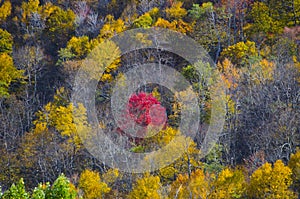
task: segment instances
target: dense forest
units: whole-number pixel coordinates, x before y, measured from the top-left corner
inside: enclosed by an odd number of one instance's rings
[[[279,198],[300,198],[300,0],[118,0],[87,0],[83,1],[59,0],[0,0],[0,199],[61,199],[82,198],[86,199],[109,198],[207,198],[211,199],[232,198]],[[128,169],[122,169],[119,164],[109,164],[94,154],[85,138],[91,136],[93,127],[88,104],[73,102],[77,86],[82,84],[77,78],[83,69],[92,70],[91,81],[95,86],[93,99],[97,121],[97,128],[101,129],[102,135],[131,154],[144,155],[146,159],[162,167],[142,172],[131,171],[137,164],[109,150],[105,155],[127,160]],[[147,31],[166,29],[179,35],[177,40],[170,36],[159,42],[174,45],[182,38],[189,37],[206,52],[210,61],[192,63],[184,57],[159,45],[150,48],[160,35],[147,35]],[[165,65],[161,74],[147,74],[145,78],[156,77],[163,80],[177,81],[175,90],[154,82],[146,83],[134,89],[128,99],[120,97],[128,86],[127,75],[138,66],[152,65]],[[135,29],[146,30],[119,42],[144,45],[149,48],[131,50],[123,53],[119,52],[118,36]],[[210,147],[203,149],[212,130],[215,114],[223,116],[222,131]],[[224,91],[218,97],[224,106],[216,108],[213,91],[219,88]],[[198,51],[181,44],[180,51],[189,56],[196,55]],[[126,133],[133,121],[138,128],[134,135]],[[198,102],[194,110],[185,104],[194,99]],[[103,63],[101,73],[92,68],[93,64]],[[152,157],[150,152],[165,149],[159,157]],[[186,80],[193,97],[184,89],[180,90]],[[120,108],[125,111],[116,120],[114,113]],[[194,137],[182,131],[196,130]],[[143,84],[143,78],[137,74],[136,81]],[[195,128],[190,122],[196,123],[199,128]],[[90,60],[95,54],[97,60]],[[121,92],[116,94],[116,86]],[[114,102],[116,96],[122,98]],[[173,157],[175,153],[181,156]]]

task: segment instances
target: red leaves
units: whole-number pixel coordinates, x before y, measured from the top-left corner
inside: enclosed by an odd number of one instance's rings
[[[148,94],[143,92],[137,94],[133,94],[130,98],[127,105],[125,113],[124,118],[119,124],[122,124],[118,130],[120,134],[128,136],[129,138],[133,138],[134,142],[138,142],[142,140],[147,136],[147,132],[156,129],[158,132],[162,128],[166,126],[167,115],[166,114],[166,110],[155,97],[152,96],[152,94]]]
[[[159,125],[163,124],[166,120],[166,112],[165,108],[161,106],[159,101],[154,97],[153,98],[152,94],[147,95],[146,93],[142,92],[138,94],[134,94],[130,97],[127,109],[128,109],[129,115],[135,122],[137,124],[142,126],[146,126],[150,124],[155,125]]]

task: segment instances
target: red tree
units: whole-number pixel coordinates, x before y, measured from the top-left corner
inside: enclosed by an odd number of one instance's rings
[[[137,94],[133,94],[130,98],[127,105],[125,113],[124,120],[121,122],[122,124],[119,129],[119,132],[124,135],[131,137],[136,137],[143,138],[147,132],[148,127],[157,128],[158,129],[166,125],[166,110],[155,97],[152,96],[152,94],[148,94],[143,92]],[[133,122],[139,128],[133,128],[131,126]],[[131,132],[132,129],[140,129],[136,132]],[[135,134],[137,136],[131,136]],[[139,138],[134,140],[140,140]]]

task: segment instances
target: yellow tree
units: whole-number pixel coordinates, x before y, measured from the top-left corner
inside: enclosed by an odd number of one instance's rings
[[[9,0],[5,0],[1,6],[0,9],[0,22],[1,22],[5,21],[7,17],[11,14],[11,4]]]
[[[98,36],[99,41],[102,42],[103,42],[103,40],[110,38],[116,34],[117,34],[126,30],[125,22],[121,19],[117,19],[116,21],[112,15],[107,15],[105,19],[106,23],[105,23],[100,31],[100,33]]]
[[[23,71],[19,70],[16,69],[14,65],[13,60],[11,56],[13,45],[13,38],[11,34],[5,30],[0,28],[0,79],[0,97],[7,96],[8,96],[8,89],[11,83],[17,79],[22,77],[22,75]]]
[[[288,166],[290,167],[292,171],[293,187],[299,194],[300,192],[300,151],[299,149],[296,153],[291,155]]]
[[[161,189],[160,178],[157,176],[152,176],[148,173],[143,177],[144,178],[138,179],[131,192],[129,193],[128,198],[131,199],[159,199],[161,198],[160,189]]]
[[[245,178],[242,170],[236,169],[234,170],[226,168],[219,173],[217,178],[213,181],[211,185],[213,188],[213,190],[209,197],[209,198],[214,199],[214,198],[223,199],[227,199],[242,198],[244,195],[246,184]]]
[[[42,181],[48,181],[56,179],[55,173],[60,172],[72,175],[76,167],[72,164],[83,161],[78,159],[78,154],[82,153],[82,143],[80,138],[83,136],[88,136],[87,132],[89,132],[90,128],[87,119],[86,111],[82,104],[76,107],[67,100],[63,89],[59,89],[54,97],[54,101],[49,103],[43,107],[43,110],[38,111],[36,114],[36,118],[33,122],[34,126],[32,130],[24,135],[19,152],[21,155],[23,162],[23,168],[27,171],[28,177],[34,175],[37,180]],[[44,153],[39,152],[44,150]],[[38,170],[34,168],[39,168]]]
[[[247,190],[247,196],[251,198],[257,198],[276,199],[280,199],[284,198],[288,199],[297,198],[295,193],[289,189],[292,183],[292,171],[289,167],[285,166],[281,160],[277,160],[273,166],[269,163],[264,164],[253,173],[250,178],[250,183]]]
[[[183,2],[179,1],[177,2],[176,2],[171,6],[173,7],[168,8],[165,10],[167,17],[167,18],[172,19],[180,19],[186,16],[187,14],[187,13],[186,9],[182,8]]]
[[[42,7],[39,6],[40,2],[39,0],[30,0],[27,2],[22,2],[21,8],[22,10],[22,16],[21,21],[26,24],[28,24],[30,18],[33,13],[40,13],[42,8]]]
[[[230,46],[222,51],[221,56],[224,58],[228,58],[231,62],[239,67],[245,66],[248,62],[248,59],[253,56],[257,56],[258,54],[255,42],[249,41],[245,41],[247,42],[238,42],[238,43],[231,46]]]
[[[79,187],[83,192],[83,198],[86,199],[99,199],[104,198],[104,194],[109,192],[111,190],[106,183],[102,182],[100,176],[98,172],[86,169],[81,173],[79,181]]]
[[[21,70],[17,70],[14,65],[12,57],[10,56],[6,53],[0,53],[0,94],[0,98],[3,97],[10,95],[8,90],[12,82],[17,81],[15,80],[19,79],[23,78],[23,71]]]

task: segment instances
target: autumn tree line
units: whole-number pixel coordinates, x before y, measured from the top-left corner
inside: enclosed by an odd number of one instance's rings
[[[300,59],[299,55],[300,27],[300,0],[294,0],[214,0],[210,1],[194,0],[91,0],[81,1],[59,0],[30,0],[26,1],[4,0],[0,2],[0,172],[1,199],[30,198],[218,198],[298,198],[300,190],[300,93]],[[199,75],[195,67],[204,67],[201,63],[193,66],[181,57],[165,50],[147,49],[131,52],[121,56],[106,68],[103,74],[99,74],[95,102],[101,128],[114,141],[125,139],[127,150],[137,153],[153,151],[169,144],[176,136],[190,144],[182,156],[171,164],[156,171],[143,174],[127,173],[109,167],[89,153],[77,132],[78,128],[88,131],[90,127],[85,106],[70,103],[76,73],[89,53],[101,43],[126,30],[152,27],[167,28],[191,37],[208,52],[216,67],[206,66],[203,76]],[[167,65],[177,70],[189,81],[198,97],[200,112],[199,131],[194,139],[183,136],[178,128],[183,105],[178,102],[178,98],[187,97],[185,92],[172,93],[168,89],[156,84],[143,85],[128,101],[128,114],[124,115],[147,129],[151,124],[166,123],[158,134],[146,139],[135,139],[125,134],[113,121],[110,104],[111,94],[116,81],[135,64],[158,63]],[[210,92],[217,83],[212,85],[202,80],[204,76],[219,71],[226,91],[222,97],[226,108],[226,116],[223,131],[213,149],[203,158],[200,150],[211,116],[212,105]],[[150,115],[150,108],[153,104],[158,107],[156,114]],[[182,149],[177,146],[171,146],[174,151]],[[101,49],[106,52],[110,49]]]

